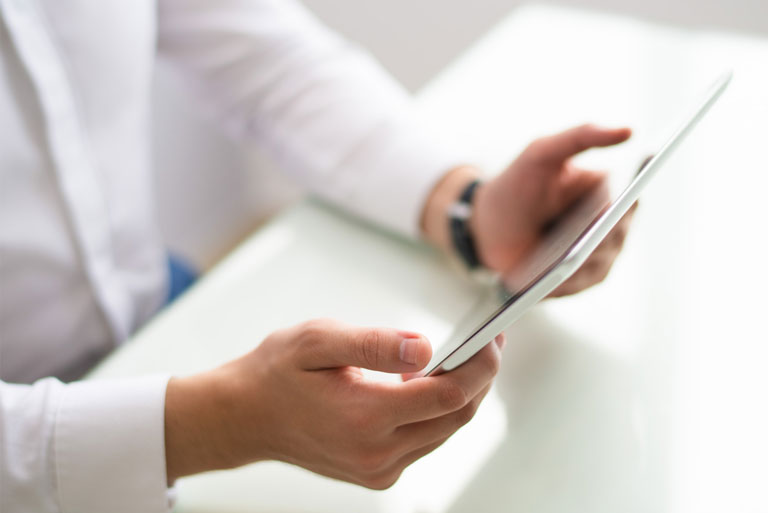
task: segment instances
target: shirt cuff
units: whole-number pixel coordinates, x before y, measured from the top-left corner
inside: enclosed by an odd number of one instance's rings
[[[165,395],[169,376],[153,376],[123,380],[78,382],[65,387],[55,422],[54,452],[56,487],[62,513],[137,513],[166,513],[170,508],[165,459],[164,421]]]

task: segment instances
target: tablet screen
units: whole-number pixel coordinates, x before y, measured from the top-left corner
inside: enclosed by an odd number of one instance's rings
[[[530,248],[510,271],[499,277],[496,285],[479,298],[470,310],[460,321],[446,342],[444,348],[454,348],[478,332],[493,319],[510,306],[567,256],[572,248],[579,243],[593,225],[598,222],[611,205],[609,189],[606,183],[583,197],[563,213],[542,235],[538,243]],[[643,170],[642,168],[630,183],[628,189],[639,178]]]

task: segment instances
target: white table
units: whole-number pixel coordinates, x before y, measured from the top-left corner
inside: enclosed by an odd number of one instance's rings
[[[572,298],[546,302],[509,329],[503,376],[475,419],[441,449],[413,465],[390,491],[374,492],[325,479],[278,462],[181,480],[179,512],[373,511],[678,512],[768,511],[768,435],[768,337],[763,323],[768,286],[765,199],[768,182],[765,149],[768,137],[768,41],[733,35],[684,31],[611,16],[550,7],[518,8],[419,94],[418,104],[453,143],[463,145],[474,161],[498,170],[533,137],[586,121],[635,126],[639,137],[624,148],[585,155],[584,162],[630,173],[670,121],[674,122],[722,68],[733,67],[736,74],[730,91],[646,193],[624,253],[605,284]],[[286,211],[256,233],[187,294],[99,367],[92,377],[101,378],[157,372],[189,373],[210,367],[249,350],[272,330],[312,317],[329,316],[356,323],[421,330],[437,342],[447,335],[452,322],[468,309],[480,288],[455,273],[433,250],[382,234],[316,203],[306,202]]]

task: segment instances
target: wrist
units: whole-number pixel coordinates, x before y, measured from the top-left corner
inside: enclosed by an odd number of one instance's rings
[[[475,238],[475,229],[472,222],[477,218],[473,205],[476,193],[481,185],[480,180],[474,180],[467,185],[455,202],[451,206],[448,212],[448,218],[453,248],[456,254],[469,271],[480,269],[481,264],[476,247]]]
[[[483,221],[483,207],[486,206],[489,187],[489,182],[483,182],[477,188],[474,195],[472,214],[468,222],[470,232],[473,238],[475,252],[480,265],[488,268],[488,262],[483,258],[484,252],[484,236],[485,234],[482,230],[482,226],[487,226],[487,221]]]
[[[447,214],[451,205],[455,203],[469,184],[481,177],[480,170],[472,166],[463,166],[455,168],[447,173],[433,189],[425,204],[421,218],[421,228],[425,239],[433,244],[449,253],[454,254],[453,242],[450,231],[450,224]]]
[[[178,478],[207,471],[231,468],[259,459],[252,451],[244,450],[237,442],[237,430],[242,429],[234,418],[234,413],[238,410],[237,399],[240,395],[234,390],[235,380],[220,368],[209,372],[187,377],[170,379],[166,393],[165,421],[166,462],[167,476],[169,485]]]

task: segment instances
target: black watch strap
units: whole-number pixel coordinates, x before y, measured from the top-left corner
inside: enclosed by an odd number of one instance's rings
[[[470,229],[469,222],[472,211],[472,201],[477,188],[480,184],[480,180],[475,180],[466,187],[458,199],[458,201],[452,205],[448,213],[449,215],[451,238],[456,251],[467,267],[471,270],[479,268],[481,264],[476,251],[474,240]]]

